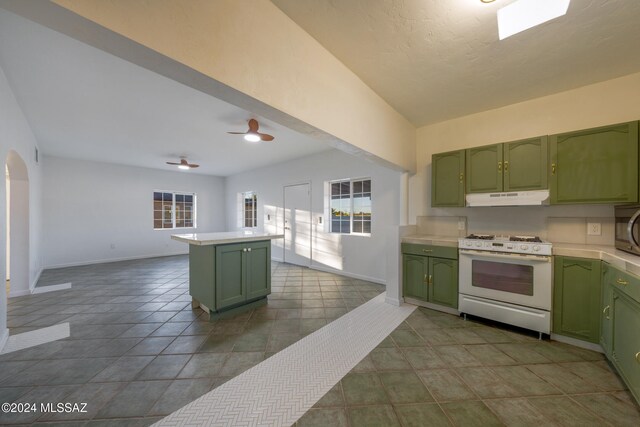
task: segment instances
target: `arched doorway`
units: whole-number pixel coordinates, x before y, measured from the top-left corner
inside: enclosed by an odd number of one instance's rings
[[[9,282],[7,288],[11,290],[8,296],[24,295],[30,293],[29,272],[29,180],[26,164],[17,152],[11,150],[7,156],[6,167],[6,184],[7,204],[6,208],[7,224],[7,245],[6,249],[7,257],[7,278]]]

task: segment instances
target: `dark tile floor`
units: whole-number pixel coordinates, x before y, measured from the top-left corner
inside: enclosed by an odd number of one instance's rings
[[[420,307],[297,422],[298,426],[481,426],[640,426],[640,411],[618,376],[613,372],[601,354],[550,341],[539,341],[536,337],[475,322]]]
[[[13,334],[62,322],[70,322],[72,337],[0,357],[0,402],[88,402],[86,414],[54,414],[50,413],[0,414],[0,424],[126,425],[145,426],[184,405],[380,293],[383,286],[284,264],[273,263],[272,293],[267,306],[231,318],[209,323],[200,310],[191,310],[187,290],[187,257],[160,258],[45,271],[40,284],[73,283],[73,289],[10,299],[8,321]],[[313,407],[297,424],[326,426],[419,425],[568,425],[640,426],[640,412],[620,380],[600,354],[471,321],[421,308],[416,311]]]
[[[272,293],[266,306],[223,320],[209,322],[201,310],[192,310],[188,293],[188,261],[186,255],[50,270],[43,273],[38,286],[72,282],[72,289],[9,299],[8,324],[12,335],[65,321],[71,324],[71,338],[0,356],[0,402],[54,402],[88,403],[87,413],[57,414],[36,412],[19,414],[0,413],[0,424],[36,424],[58,422],[68,425],[148,425],[228,380],[382,292],[383,286],[336,275],[278,263],[272,264]]]

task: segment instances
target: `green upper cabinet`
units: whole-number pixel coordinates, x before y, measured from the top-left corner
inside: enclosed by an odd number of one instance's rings
[[[503,186],[503,191],[522,191],[539,190],[548,188],[548,141],[546,136],[505,143],[503,145],[503,169],[504,173]]]
[[[432,186],[431,203],[433,207],[445,207],[464,206],[465,202],[464,180],[465,166],[465,150],[461,150],[451,152],[436,154],[432,155]]]
[[[502,144],[493,145],[466,149],[466,193],[481,193],[498,192],[503,191],[503,154]]]
[[[547,177],[548,173],[548,143],[546,135],[539,137],[488,146],[474,148],[466,150],[466,171],[467,175],[466,188],[466,193],[480,193],[510,191],[524,191],[546,189],[548,185]]]
[[[454,308],[458,307],[458,260],[435,258],[429,258],[429,275],[428,279],[429,289],[429,302]]]
[[[601,261],[598,260],[556,256],[554,262],[554,290],[553,313],[553,332],[557,334],[596,343],[600,342],[601,285]]]
[[[551,203],[559,204],[636,202],[638,198],[638,121],[615,125],[549,136],[551,169],[550,180]]]

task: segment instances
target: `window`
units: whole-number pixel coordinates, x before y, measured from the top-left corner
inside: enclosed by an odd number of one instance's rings
[[[154,224],[154,229],[192,228],[196,227],[196,193],[180,193],[161,191],[154,191],[153,196]]]
[[[242,223],[244,228],[252,228],[257,227],[257,197],[256,192],[250,191],[242,193],[242,203],[243,219]]]
[[[331,216],[330,231],[333,233],[344,233],[371,234],[371,217],[372,213],[371,204],[371,179],[353,179],[351,180],[330,181],[330,202]]]

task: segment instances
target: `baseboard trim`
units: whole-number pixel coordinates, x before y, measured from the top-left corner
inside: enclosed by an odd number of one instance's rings
[[[387,296],[386,298],[385,296],[385,302],[387,303],[398,307],[402,305],[402,303],[399,299],[393,298]]]
[[[0,352],[1,354],[8,340],[9,334],[9,329],[5,328],[0,335]]]
[[[32,294],[38,294],[56,291],[64,290],[72,288],[72,284],[73,283],[69,282],[67,283],[60,284],[54,285],[49,285],[37,287],[33,289]]]
[[[71,267],[88,265],[95,264],[100,264],[116,262],[134,260],[165,257],[183,255],[188,255],[188,251],[179,252],[167,254],[157,254],[127,257],[115,258],[102,260],[86,261],[75,263],[60,264],[56,264],[44,267],[43,269],[53,269]]]
[[[282,258],[272,256],[271,259],[273,261],[280,262],[284,262]]]
[[[21,296],[31,295],[32,293],[33,292],[29,289],[25,289],[27,290],[10,290],[10,294],[9,292],[8,298],[20,297]]]
[[[422,301],[417,299],[404,297],[405,303],[411,304],[431,309],[442,312],[459,316],[460,312],[456,309],[435,304],[427,302]]]
[[[34,280],[30,285],[30,290],[32,294],[33,292],[36,287],[36,285],[44,269],[45,268],[40,268],[34,279]]]
[[[574,346],[585,349],[595,351],[600,353],[604,353],[603,348],[598,344],[593,343],[573,338],[552,333],[550,336],[551,340],[553,340]]]
[[[312,264],[309,268],[315,270],[331,273],[337,274],[355,279],[367,281],[379,284],[386,286],[386,281],[380,279],[358,274],[345,271],[323,266],[316,265]]]

